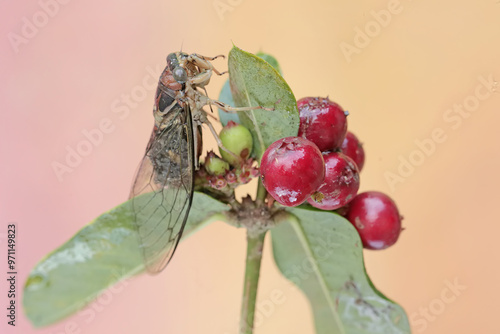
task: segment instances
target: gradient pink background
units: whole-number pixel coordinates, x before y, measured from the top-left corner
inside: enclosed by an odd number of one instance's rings
[[[480,76],[500,78],[500,6],[497,1],[400,1],[401,11],[348,62],[338,46],[343,42],[353,44],[356,29],[374,21],[371,11],[385,9],[392,1],[229,1],[72,1],[60,6],[58,13],[16,52],[7,37],[10,32],[20,34],[24,16],[30,19],[42,9],[37,1],[0,1],[1,98],[0,145],[0,234],[5,232],[8,221],[18,223],[19,291],[29,272],[41,257],[67,240],[86,223],[127,198],[134,172],[143,154],[152,126],[153,90],[122,119],[112,110],[111,103],[147,80],[156,81],[146,69],[151,66],[158,76],[168,53],[181,49],[206,55],[227,54],[233,43],[250,52],[265,51],[276,56],[296,97],[328,95],[350,111],[349,126],[363,141],[368,158],[362,176],[362,190],[380,189],[395,198],[405,218],[406,229],[397,245],[385,252],[365,252],[368,272],[377,287],[405,308],[414,326],[414,333],[499,333],[498,308],[500,272],[498,265],[498,198],[500,161],[499,154],[500,93],[494,92],[455,130],[442,119],[447,109],[473,95]],[[68,333],[65,326],[75,322],[79,333],[236,333],[242,288],[245,232],[217,222],[183,243],[166,271],[159,276],[135,278],[106,305],[97,304],[94,320],[76,315],[50,327],[35,331],[20,311],[16,328],[7,327],[4,311],[0,312],[1,333]],[[266,300],[274,289],[282,291],[287,299],[266,317],[255,333],[314,333],[307,300],[301,293],[293,290],[275,268],[268,243],[265,249],[259,297]],[[79,165],[60,182],[50,164],[64,161],[67,146],[74,148],[85,138],[81,130],[95,129],[104,118],[109,118],[115,128]],[[400,155],[406,158],[418,148],[413,141],[429,138],[434,128],[442,128],[448,138],[392,192],[383,174],[398,169]],[[438,315],[422,324],[422,308],[438,305],[447,283],[456,280],[467,288]],[[216,97],[225,79],[215,78],[208,89],[211,96]],[[228,3],[231,9],[219,16],[215,8],[213,4]],[[0,309],[4,310],[6,286],[1,278]],[[215,62],[222,71],[228,67],[224,60]],[[4,267],[5,243],[1,244],[0,255]]]

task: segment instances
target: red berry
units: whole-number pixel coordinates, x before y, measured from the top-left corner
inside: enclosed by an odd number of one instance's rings
[[[360,172],[364,166],[365,155],[363,147],[356,136],[351,132],[347,132],[347,133],[341,147],[342,153],[351,158],[357,165]]]
[[[322,152],[327,151],[332,151],[341,147],[343,141],[347,131],[347,113],[337,104],[327,98],[315,97],[307,97],[299,100],[297,103],[300,115],[300,123],[298,136],[306,138],[315,143]]]
[[[315,207],[324,210],[335,210],[345,205],[354,198],[359,188],[360,182],[358,168],[352,159],[339,152],[331,152],[323,155],[326,167],[325,176],[325,180],[315,193],[307,201]]]
[[[348,207],[347,219],[355,226],[362,240],[364,248],[375,250],[380,250],[391,246],[397,241],[401,231],[401,217],[393,200],[383,193],[374,191],[369,191],[357,195],[350,203]]]
[[[322,154],[315,144],[306,139],[298,137],[287,137],[278,140],[269,146],[263,155],[260,166],[263,185],[272,197],[281,204],[287,206],[296,206],[301,204],[313,193],[314,193],[324,180],[325,172],[325,166]]]

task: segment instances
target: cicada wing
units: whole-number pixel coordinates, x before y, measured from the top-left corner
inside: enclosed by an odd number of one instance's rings
[[[145,266],[150,274],[158,273],[163,270],[172,257],[182,234],[189,212],[192,201],[194,181],[194,160],[193,131],[191,121],[191,114],[189,108],[172,110],[179,115],[168,115],[170,120],[165,128],[160,130],[154,129],[145,154],[140,165],[132,188],[131,195],[136,226],[140,241],[140,247],[143,253]]]

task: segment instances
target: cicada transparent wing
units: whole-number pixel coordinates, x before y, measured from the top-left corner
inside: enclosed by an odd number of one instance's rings
[[[162,271],[171,259],[181,237],[189,212],[192,201],[193,191],[194,160],[193,129],[191,112],[188,106],[182,107],[175,102],[166,115],[161,127],[155,126],[144,157],[140,165],[132,188],[131,195],[136,225],[144,258],[145,265],[148,271],[153,274]],[[157,106],[165,107],[161,100],[165,97],[170,101],[174,100],[172,96],[166,96],[167,92],[158,90]]]

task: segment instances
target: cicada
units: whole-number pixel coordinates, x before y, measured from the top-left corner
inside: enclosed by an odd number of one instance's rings
[[[182,235],[193,199],[194,183],[194,174],[198,166],[198,158],[201,151],[201,127],[205,123],[216,138],[219,145],[224,149],[203,107],[208,106],[215,106],[226,111],[249,110],[262,107],[234,108],[216,100],[208,98],[205,88],[213,73],[221,75],[210,62],[221,56],[210,57],[180,52],[167,55],[167,65],[160,76],[156,93],[153,111],[155,124],[144,156],[139,166],[131,192],[135,221],[146,268],[151,273],[158,273],[164,269],[171,259]],[[151,193],[147,200],[140,200],[142,194]]]

